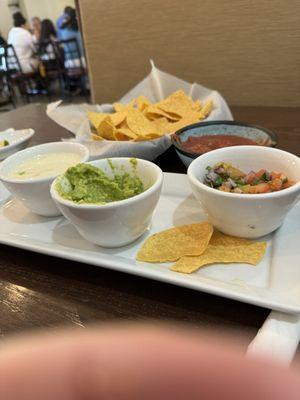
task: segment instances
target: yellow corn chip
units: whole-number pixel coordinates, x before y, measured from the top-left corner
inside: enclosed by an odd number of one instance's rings
[[[213,101],[210,99],[204,104],[200,111],[200,118],[198,119],[204,119],[211,113],[213,106]]]
[[[205,222],[194,224],[178,226],[155,234],[149,237],[144,243],[137,255],[137,260],[148,262],[160,262],[175,261],[184,256],[191,255],[201,255],[205,250],[213,232],[213,228],[211,224],[206,221]]]
[[[159,108],[155,105],[150,105],[144,110],[144,114],[148,119],[153,120],[157,119],[158,118],[164,117],[170,120],[171,121],[176,121],[180,120],[181,117],[178,115],[172,113],[168,113]]]
[[[100,124],[98,128],[98,134],[105,139],[110,140],[114,140],[115,127],[114,126],[110,117],[111,116],[107,116]]]
[[[209,243],[210,246],[245,246],[250,245],[254,243],[253,241],[248,239],[236,237],[228,235],[216,230],[214,230],[214,232]]]
[[[256,265],[260,262],[264,255],[267,246],[266,242],[255,242],[245,239],[225,235],[219,232],[215,231],[206,250],[200,256],[192,257],[183,257],[176,262],[170,269],[174,271],[188,274],[193,272],[206,265],[217,263],[244,263]]]
[[[114,134],[117,141],[118,140],[123,140],[121,141],[130,140],[135,140],[138,136],[133,132],[130,129],[126,128],[117,128]]]
[[[165,99],[155,105],[158,107],[158,108],[168,113],[170,113],[178,115],[182,118],[187,112],[193,108],[194,104],[193,100],[188,96],[185,94],[183,90],[179,90],[173,93]]]
[[[92,133],[91,136],[92,139],[96,141],[101,141],[104,139],[102,137],[97,134]]]
[[[154,133],[152,134],[151,134],[143,136],[140,135],[135,138],[137,139],[133,140],[137,142],[142,141],[147,141],[156,139],[161,138],[162,135],[161,135]]]
[[[103,119],[107,117],[107,114],[104,113],[88,112],[88,118],[91,124],[92,124],[97,130],[100,124],[103,120]]]
[[[151,105],[151,103],[144,95],[140,95],[140,96],[136,98],[135,102],[138,110],[143,111],[149,106]]]
[[[138,135],[145,136],[155,133],[155,128],[151,122],[146,118],[142,112],[136,109],[131,109],[127,111],[127,115],[126,119],[128,126],[132,131]]]
[[[198,114],[200,113],[196,112],[194,112],[187,115],[187,116],[178,121],[174,123],[170,123],[169,128],[170,126],[170,132],[175,132],[180,129],[186,126],[190,125],[199,121]]]
[[[200,100],[196,100],[193,105],[192,108],[192,109],[196,111],[200,111],[202,107],[202,104]]]
[[[115,109],[116,112],[121,112],[129,110],[127,109],[131,109],[135,106],[134,105],[135,100],[131,100],[128,104],[118,103],[113,103],[113,105]]]
[[[124,112],[118,112],[110,114],[105,114],[108,115],[109,115],[111,119],[113,125],[116,127],[120,126],[122,123],[122,122],[126,120],[126,117],[127,113],[123,111]]]

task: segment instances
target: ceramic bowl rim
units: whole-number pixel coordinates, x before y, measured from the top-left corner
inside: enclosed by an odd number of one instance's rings
[[[21,131],[27,130],[28,132],[26,136],[19,140],[15,142],[4,147],[0,148],[0,154],[7,152],[7,151],[15,149],[18,146],[28,141],[34,136],[35,132],[35,130],[31,128],[26,129],[26,128],[22,129],[17,129],[19,130],[12,129],[12,133],[16,132]],[[5,133],[5,131],[0,132],[3,133]]]
[[[231,198],[242,201],[249,200],[249,199],[256,200],[262,200],[280,198],[297,191],[300,190],[300,179],[292,186],[283,190],[275,192],[258,194],[242,194],[226,192],[221,191],[210,187],[199,181],[195,176],[192,170],[194,169],[198,159],[199,158],[207,155],[207,156],[228,151],[232,149],[236,151],[251,149],[255,149],[257,152],[261,151],[262,147],[256,146],[237,146],[217,149],[212,151],[208,152],[194,160],[192,162],[188,168],[187,172],[188,178],[196,187],[201,190],[209,193],[220,198]],[[293,154],[280,149],[276,149],[268,146],[267,151],[272,152],[279,152],[289,156],[297,160],[300,167],[300,158]],[[263,149],[265,151],[267,150]]]
[[[161,185],[163,181],[163,171],[157,165],[150,161],[142,159],[136,158],[137,161],[147,164],[150,168],[154,168],[157,172],[157,176],[155,182],[148,188],[144,191],[132,197],[126,199],[115,201],[109,203],[103,204],[85,204],[87,203],[78,204],[70,200],[65,199],[59,195],[55,187],[58,180],[62,175],[55,178],[51,185],[50,192],[52,197],[57,203],[61,204],[70,208],[84,210],[104,210],[121,207],[135,203],[142,200],[150,195],[158,189]],[[106,158],[94,160],[87,162],[87,164],[93,164],[98,161],[104,161],[110,159],[117,162],[119,160],[131,160],[133,157],[113,157],[111,158]]]
[[[39,149],[41,149],[49,147],[49,149],[54,146],[65,146],[71,144],[75,147],[80,148],[82,152],[82,160],[79,162],[84,162],[88,161],[89,157],[89,151],[87,147],[80,143],[74,142],[49,142],[26,148],[26,149],[17,152],[11,155],[1,162],[0,169],[0,180],[7,183],[24,185],[29,184],[35,184],[49,182],[56,178],[57,174],[52,175],[35,179],[30,178],[21,180],[17,179],[10,178],[4,174],[3,175],[2,169],[11,162],[22,154],[29,153],[27,154],[33,153],[32,156]],[[51,151],[49,150],[49,154]]]
[[[187,151],[182,148],[179,143],[174,137],[178,137],[178,138],[188,130],[193,129],[199,127],[215,125],[228,125],[241,126],[245,127],[254,128],[262,131],[270,137],[271,141],[271,146],[265,146],[263,147],[271,148],[276,147],[278,143],[278,137],[277,133],[266,128],[256,125],[246,123],[236,120],[232,121],[226,120],[217,120],[219,121],[198,122],[184,127],[175,132],[171,137],[172,143],[177,151],[184,155],[194,159],[205,153],[195,153]]]

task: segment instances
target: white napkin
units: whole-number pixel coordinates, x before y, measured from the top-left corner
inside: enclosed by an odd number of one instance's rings
[[[259,331],[256,336],[250,344],[247,351],[247,355],[250,356],[265,358],[281,363],[287,366],[291,363],[295,354],[300,338],[300,315],[288,314],[272,311]]]
[[[106,157],[121,156],[126,157],[137,157],[152,160],[156,158],[171,146],[171,140],[169,135],[154,140],[142,142],[117,142],[104,140],[102,141],[94,141],[90,138],[91,132],[87,115],[87,111],[113,112],[112,104],[92,105],[85,104],[61,106],[61,101],[49,104],[46,111],[48,116],[57,123],[75,134],[75,140],[81,142],[89,148],[91,159]],[[151,60],[151,70],[149,75],[147,76],[118,101],[122,103],[127,103],[142,94],[149,98],[153,102],[157,102],[168,96],[175,91],[181,89],[195,100],[199,99],[204,102],[209,99],[213,100],[214,107],[212,111],[205,121],[218,120],[232,120],[233,118],[229,108],[226,102],[220,94],[197,83],[190,83],[171,75],[156,68]]]

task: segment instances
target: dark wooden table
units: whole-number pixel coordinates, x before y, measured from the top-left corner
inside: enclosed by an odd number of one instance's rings
[[[161,321],[178,321],[191,324],[197,327],[208,327],[221,335],[225,328],[235,330],[244,335],[248,341],[252,339],[270,311],[265,309],[186,289],[88,265],[64,260],[0,245],[0,332],[2,336],[38,327],[53,328],[63,325],[86,327],[90,322],[127,319],[136,320],[155,319]],[[279,133],[279,147],[300,155],[300,108],[232,107],[235,119],[264,126]],[[37,132],[30,144],[34,145],[39,143],[59,140],[71,136],[68,132],[47,118],[44,105],[32,104],[4,114],[0,114],[0,129],[32,127]],[[164,171],[183,172],[187,171],[171,148],[157,160]]]

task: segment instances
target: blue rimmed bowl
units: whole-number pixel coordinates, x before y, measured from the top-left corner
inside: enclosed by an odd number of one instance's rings
[[[212,121],[210,122],[200,122],[185,127],[177,131],[172,137],[172,142],[178,155],[184,164],[188,167],[193,160],[203,153],[194,153],[187,151],[184,147],[184,142],[188,140],[189,137],[198,137],[212,135],[224,135],[237,136],[249,139],[255,142],[258,146],[274,147],[277,145],[278,139],[277,134],[265,128],[240,122],[236,121]]]

